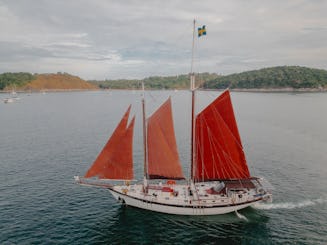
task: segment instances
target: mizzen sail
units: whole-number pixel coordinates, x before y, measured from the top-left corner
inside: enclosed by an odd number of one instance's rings
[[[201,112],[197,116],[195,122],[195,163],[193,177],[196,181],[205,181],[221,179],[246,179],[250,177],[250,174],[247,165],[236,122],[230,97],[229,91],[227,90]]]
[[[170,97],[147,121],[147,143],[148,177],[151,179],[184,179],[184,177],[181,166],[177,149],[173,121],[171,103]]]
[[[117,127],[108,141],[90,168],[85,175],[85,178],[96,177],[106,179],[113,179],[128,180],[133,179],[133,148],[132,144],[133,140],[133,134],[135,117],[133,117],[128,126],[128,120],[130,112],[131,106],[129,106],[123,117]]]

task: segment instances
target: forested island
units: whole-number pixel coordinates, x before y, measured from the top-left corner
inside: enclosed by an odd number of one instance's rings
[[[0,90],[8,89],[14,87],[21,87],[36,79],[36,75],[34,75],[30,73],[23,72],[20,72],[16,73],[6,73],[0,74]]]
[[[327,72],[326,70],[295,66],[281,66],[277,67],[265,68],[258,70],[250,71],[223,76],[213,73],[204,73],[196,74],[196,82],[198,87],[204,89],[227,89],[225,88],[242,90],[261,89],[270,90],[298,89],[319,90],[327,90]],[[189,75],[177,75],[179,76],[157,77],[151,77],[140,80],[116,80],[90,81],[96,84],[101,88],[122,89],[139,89],[143,80],[146,88],[153,89],[189,89]]]
[[[7,90],[28,91],[51,91],[74,90],[90,90],[99,89],[97,85],[88,82],[76,76],[71,75],[67,73],[63,73],[59,72],[55,74],[32,74],[24,72],[20,72],[18,73],[6,73],[0,74],[0,90],[9,91]]]
[[[309,68],[305,67],[295,66],[280,66],[278,67],[274,67],[228,75],[226,76],[220,76],[212,80],[205,82],[202,86],[203,88],[216,89],[223,89],[227,88],[234,89],[280,89],[284,88],[303,89],[327,89],[327,70]]]
[[[196,84],[199,88],[206,89],[224,89],[228,88],[234,90],[282,90],[327,91],[327,71],[322,69],[318,69],[296,66],[281,66],[277,67],[265,68],[259,70],[249,71],[225,76],[214,73],[204,73],[196,74]],[[189,89],[189,74],[173,76],[155,76],[142,79],[126,80],[128,79],[104,80],[94,80],[86,81],[78,77],[66,73],[46,74],[35,74],[20,72],[18,73],[6,73],[0,74],[0,90],[10,90],[14,88],[19,91],[62,90],[79,90],[102,89],[140,89],[143,80],[146,89]]]
[[[189,87],[190,79],[188,74],[182,74],[184,75],[168,76],[154,76],[138,80],[139,79],[129,80],[124,79],[114,80],[108,80],[98,81],[94,80],[89,82],[96,84],[103,89],[140,89],[142,85],[142,81],[143,81],[146,89],[188,89]],[[196,80],[197,86],[201,86],[201,84],[219,77],[217,74],[205,73],[196,74]]]

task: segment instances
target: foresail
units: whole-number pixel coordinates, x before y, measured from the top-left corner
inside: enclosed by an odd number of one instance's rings
[[[133,179],[133,161],[132,157],[133,153],[133,148],[132,144],[133,140],[133,134],[135,117],[132,118],[131,122],[127,126],[130,112],[132,106],[129,106],[126,112],[110,138],[96,159],[91,167],[85,175],[86,178],[91,177],[95,177],[107,179],[124,179],[128,180]]]
[[[171,100],[170,98],[147,120],[147,148],[148,170],[148,175],[150,179],[184,179],[184,177],[181,166],[178,153],[177,148],[174,129],[171,105]]]
[[[251,177],[248,169],[235,118],[230,97],[229,91],[227,90],[201,112],[197,116],[195,122],[195,143],[196,155],[193,178],[197,181],[205,181],[219,179],[245,179]]]

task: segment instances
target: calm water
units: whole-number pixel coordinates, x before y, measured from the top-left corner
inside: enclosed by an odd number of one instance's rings
[[[140,92],[125,91],[105,92],[57,93],[22,95],[19,102],[11,104],[0,103],[0,244],[153,244],[157,243],[176,244],[327,244],[327,93],[296,94],[280,93],[231,93],[240,132],[252,175],[265,176],[274,187],[274,202],[243,210],[239,218],[236,214],[208,217],[186,217],[153,213],[119,205],[106,190],[79,186],[73,183],[73,175],[83,175],[99,152],[129,104],[133,104],[133,112],[137,117],[134,142],[136,178],[140,179],[142,175],[142,142],[140,102]],[[178,145],[185,173],[189,173],[188,163],[189,157],[189,95],[188,91],[171,92],[147,92],[147,113],[149,114],[167,98],[172,95]],[[199,110],[220,92],[201,92],[197,98],[202,101]],[[1,102],[6,95],[0,94]]]

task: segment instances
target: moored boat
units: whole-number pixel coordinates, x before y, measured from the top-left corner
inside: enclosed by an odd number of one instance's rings
[[[13,103],[15,101],[14,98],[7,98],[3,99],[4,103]]]

